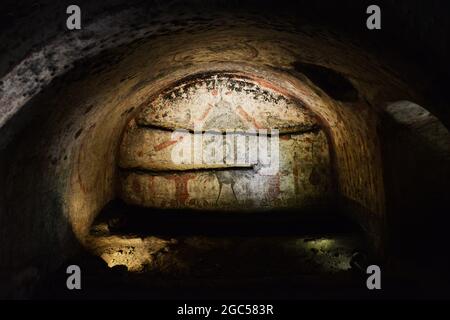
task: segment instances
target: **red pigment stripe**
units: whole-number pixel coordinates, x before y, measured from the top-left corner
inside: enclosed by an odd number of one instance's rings
[[[184,137],[180,137],[179,140],[169,140],[155,146],[154,149],[156,151],[160,151],[172,145],[177,143],[177,142],[182,140],[183,138]]]
[[[241,115],[245,118],[246,121],[253,123],[254,127],[258,129],[259,129],[263,128],[257,123],[255,119],[248,114],[241,106],[238,106],[237,109]]]
[[[213,106],[213,104],[212,106],[209,102],[208,105],[208,107],[206,111],[203,114],[198,121],[203,121],[207,116]]]

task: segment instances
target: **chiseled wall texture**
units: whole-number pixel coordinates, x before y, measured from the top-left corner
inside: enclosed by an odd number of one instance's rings
[[[175,22],[162,19],[148,20],[144,13],[131,10],[112,20],[105,19],[91,25],[87,24],[81,35],[68,34],[50,41],[8,72],[0,83],[2,116],[1,210],[0,223],[9,227],[0,229],[1,250],[0,259],[4,270],[20,270],[13,286],[25,279],[37,280],[41,271],[55,266],[79,242],[86,243],[90,224],[103,206],[116,195],[116,187],[119,183],[118,157],[124,129],[159,92],[190,76],[209,72],[230,73],[246,77],[260,86],[277,92],[287,98],[299,101],[314,114],[326,134],[335,179],[340,196],[365,208],[361,220],[383,220],[385,205],[379,142],[377,136],[378,115],[387,101],[418,100],[407,86],[385,64],[340,36],[311,26],[295,26],[286,19],[279,21],[255,17],[210,16],[211,21],[198,14],[182,16]],[[347,80],[356,92],[356,96],[337,98],[315,78],[314,74],[300,67],[302,62],[328,68]],[[30,243],[30,247],[23,248],[23,242]]]
[[[64,209],[76,235],[82,240],[87,233],[90,223],[103,205],[115,195],[113,187],[116,176],[116,154],[124,126],[132,118],[142,105],[158,92],[178,80],[189,75],[211,71],[231,71],[250,75],[263,86],[278,88],[283,95],[302,100],[318,117],[329,133],[338,179],[338,186],[342,195],[359,203],[374,215],[382,215],[384,209],[383,186],[376,134],[377,110],[373,107],[388,101],[411,96],[404,85],[390,74],[366,54],[353,47],[327,36],[312,35],[308,32],[287,33],[246,26],[244,22],[241,27],[228,28],[221,26],[211,30],[186,33],[182,32],[158,37],[145,38],[128,46],[123,46],[96,60],[88,61],[79,66],[86,73],[68,75],[65,87],[55,85],[58,95],[47,95],[45,100],[37,101],[37,105],[44,103],[48,111],[35,126],[45,128],[37,138],[30,126],[29,132],[30,138],[37,139],[47,148],[52,167],[41,183],[53,181],[58,185]],[[344,74],[359,92],[360,99],[348,103],[333,100],[292,66],[296,60],[322,65]],[[29,140],[24,140],[24,147],[30,155]],[[70,77],[75,77],[77,81],[70,85]]]

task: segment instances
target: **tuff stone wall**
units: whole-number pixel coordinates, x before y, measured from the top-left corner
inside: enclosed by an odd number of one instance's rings
[[[245,77],[255,83],[303,104],[315,115],[326,136],[330,152],[329,156],[339,195],[363,208],[359,218],[362,222],[383,220],[385,211],[384,188],[378,133],[379,116],[385,103],[405,99],[416,101],[421,99],[391,68],[341,35],[310,25],[299,25],[289,18],[280,20],[248,15],[234,17],[215,15],[205,18],[201,12],[178,17],[176,21],[162,19],[148,20],[145,12],[130,10],[124,13],[87,25],[81,34],[66,34],[47,41],[17,65],[13,63],[0,82],[2,119],[1,136],[1,223],[0,237],[2,244],[0,258],[6,279],[13,269],[32,282],[43,272],[54,267],[80,243],[87,244],[90,225],[105,204],[116,196],[116,187],[119,182],[118,158],[122,136],[127,124],[141,112],[146,103],[163,91],[178,84],[178,80],[209,72],[233,74]],[[334,87],[349,88],[352,94],[335,97],[330,90]],[[379,229],[370,227],[367,232],[376,239]],[[320,67],[320,72],[304,65]]]

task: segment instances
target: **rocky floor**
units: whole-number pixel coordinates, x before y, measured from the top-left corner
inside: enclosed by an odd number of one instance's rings
[[[65,286],[67,275],[63,269],[51,277],[36,296],[40,298],[52,297],[65,298],[176,298],[180,299],[203,298],[327,298],[364,297],[370,294],[366,288],[366,276],[361,268],[367,263],[366,244],[361,232],[351,224],[339,222],[326,214],[312,213],[310,221],[303,215],[301,221],[291,212],[279,212],[276,220],[273,212],[248,214],[226,213],[148,211],[116,203],[106,208],[93,225],[91,232],[91,252],[75,258],[71,263],[79,265],[82,271],[82,291],[68,291]]]

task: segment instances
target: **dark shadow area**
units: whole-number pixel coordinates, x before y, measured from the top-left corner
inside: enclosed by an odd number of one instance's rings
[[[383,292],[367,291],[365,267],[371,263],[371,258],[366,255],[367,244],[364,236],[358,227],[342,218],[324,215],[306,218],[295,218],[295,212],[257,212],[253,213],[180,211],[158,210],[127,205],[119,201],[112,201],[103,211],[92,227],[92,235],[99,238],[118,237],[122,239],[128,239],[158,236],[168,241],[168,245],[152,254],[152,263],[140,271],[129,272],[126,265],[109,265],[101,258],[86,252],[68,261],[66,265],[75,264],[83,269],[83,289],[79,291],[67,291],[65,282],[68,276],[62,268],[49,276],[36,292],[35,299],[55,298],[60,299],[266,299],[376,299],[425,297],[426,293],[417,282],[407,276],[387,271],[383,273]]]
[[[383,125],[383,132],[379,132],[383,139],[382,148],[387,209],[387,238],[389,263],[393,269],[411,274],[434,296],[449,297],[448,288],[450,284],[450,260],[448,230],[450,223],[449,211],[450,169],[447,155],[439,149],[437,142],[441,141],[437,132],[434,130],[435,141],[429,140],[424,133],[433,133],[433,127],[419,122],[415,128],[396,124],[391,118],[385,117]]]
[[[110,232],[123,235],[130,234],[141,236],[147,235],[166,236],[200,235],[209,236],[271,236],[332,233],[342,234],[355,231],[361,232],[358,226],[347,220],[343,219],[341,215],[328,211],[311,210],[310,212],[299,212],[294,209],[280,210],[271,210],[250,212],[206,210],[145,208],[129,205],[120,200],[114,200],[105,207],[94,223],[92,232],[96,233],[95,228],[96,224],[106,223]]]
[[[358,92],[347,78],[341,74],[333,70],[317,65],[305,63],[297,61],[292,65],[296,71],[302,73],[312,81],[317,86],[323,90],[332,98],[339,101],[348,102],[354,102],[358,100]]]

